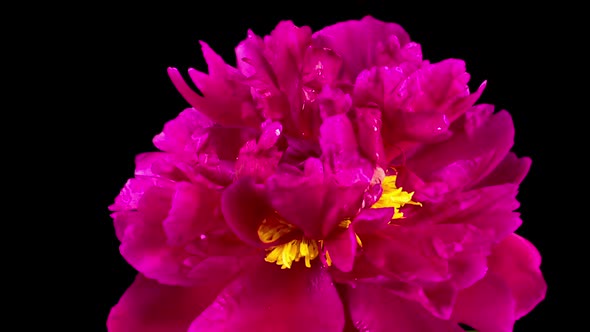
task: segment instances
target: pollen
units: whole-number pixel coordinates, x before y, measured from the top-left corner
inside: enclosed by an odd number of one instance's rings
[[[276,241],[283,236],[289,233],[295,229],[295,227],[285,222],[279,217],[275,214],[268,218],[267,218],[262,222],[257,231],[260,240],[265,243],[271,243]]]
[[[270,248],[268,253],[265,258],[265,261],[271,263],[275,263],[283,269],[291,268],[293,263],[294,262],[298,262],[303,258],[305,263],[305,267],[311,268],[311,260],[315,259],[319,254],[318,241],[308,239],[304,237],[301,239],[292,240],[286,243]]]
[[[394,207],[394,214],[392,219],[399,219],[404,218],[404,214],[400,210],[400,208],[407,204],[422,206],[421,203],[413,201],[412,199],[414,192],[408,192],[403,190],[403,188],[396,186],[397,175],[389,175],[384,177],[381,183],[383,191],[380,198],[371,208],[383,208]]]
[[[317,241],[303,237],[296,239],[268,248],[265,261],[279,265],[283,269],[291,268],[294,261],[298,262],[303,258],[306,267],[311,267],[311,261],[319,255],[320,249]],[[296,229],[294,226],[282,220],[278,214],[274,214],[262,222],[257,231],[259,239],[265,243],[271,243],[290,233]]]

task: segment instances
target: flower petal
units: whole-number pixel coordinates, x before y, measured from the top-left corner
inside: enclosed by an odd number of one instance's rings
[[[482,244],[486,243],[491,244],[499,241],[513,232],[522,224],[519,212],[513,212],[520,206],[516,198],[518,187],[513,184],[505,184],[466,191],[459,193],[446,195],[443,200],[436,202],[432,201],[418,209],[412,211],[412,220],[418,224],[434,224],[443,223],[462,224],[469,227],[475,227],[478,231],[479,239]]]
[[[169,246],[183,245],[196,238],[217,224],[223,223],[220,208],[220,192],[209,187],[205,183],[199,184],[192,184],[184,182],[177,184],[176,189],[168,215],[163,222],[163,227],[167,237]]]
[[[388,225],[392,218],[394,214],[394,208],[367,208],[369,209],[364,209],[355,217],[353,221],[352,226],[355,232],[359,234],[372,234],[376,233]]]
[[[512,332],[516,318],[514,313],[515,303],[509,287],[503,280],[493,273],[489,272],[484,278],[472,286],[461,291],[457,298],[451,319],[458,322],[466,324],[470,326],[479,332]]]
[[[355,287],[348,287],[346,290],[346,297],[350,312],[351,318],[356,328],[361,332],[410,332],[425,331],[448,332],[463,332],[459,325],[449,321],[440,319],[433,316],[416,303],[397,296],[385,289],[379,287],[368,285],[358,285]]]
[[[193,69],[189,69],[189,76],[203,95],[198,94],[190,88],[176,68],[169,68],[168,73],[174,85],[188,103],[214,121],[223,125],[246,126],[255,126],[260,119],[255,110],[248,87],[244,82],[245,78],[241,75],[237,69],[226,64],[221,57],[212,50],[205,42],[201,42],[202,53],[208,66],[209,75],[205,74]]]
[[[188,108],[183,111],[174,119],[166,123],[162,132],[153,138],[154,145],[160,150],[172,153],[176,153],[181,155],[195,153],[199,151],[207,141],[207,129],[213,125],[213,122],[203,114],[192,108]]]
[[[284,270],[261,260],[259,264],[254,264],[250,270],[234,281],[220,293],[216,299],[191,325],[189,332],[244,331],[272,332],[279,331],[341,332],[344,326],[344,316],[343,307],[337,292],[327,272],[316,263],[311,268],[307,268],[300,264]]]
[[[264,182],[270,175],[274,173],[282,156],[282,151],[279,150],[277,144],[282,132],[282,125],[278,122],[268,122],[263,124],[263,128],[260,137],[256,140],[251,140],[242,146],[236,161],[236,173],[237,177],[250,176],[260,183]]]
[[[379,60],[377,50],[383,42],[389,40],[391,36],[395,36],[399,44],[403,46],[409,42],[409,36],[405,30],[397,24],[384,22],[370,16],[366,16],[359,20],[351,20],[337,23],[319,30],[313,34],[313,45],[319,47],[327,48],[336,52],[343,60],[343,70],[342,74],[343,78],[353,82],[356,77],[362,70],[370,68],[378,64]]]
[[[344,272],[348,272],[352,270],[355,258],[356,250],[358,245],[355,233],[354,232],[351,226],[345,230],[329,237],[324,242],[326,250],[328,251],[334,266]]]
[[[222,195],[221,208],[227,224],[238,237],[245,242],[251,245],[259,247],[268,247],[264,243],[260,241],[258,234],[258,229],[264,219],[272,212],[267,205],[263,187],[255,183],[254,179],[250,177],[242,177],[224,190]]]
[[[489,186],[506,183],[512,183],[518,185],[524,180],[530,169],[532,161],[529,157],[517,157],[514,152],[509,152],[498,166],[477,185],[479,187]]]
[[[546,282],[540,270],[541,256],[535,247],[527,240],[516,234],[512,234],[495,246],[489,259],[489,269],[506,283],[510,289],[515,301],[515,318],[518,319],[531,311],[540,302],[545,298],[547,287]]]
[[[132,331],[151,332],[186,332],[192,321],[214,300],[217,295],[230,280],[220,274],[215,282],[192,287],[166,286],[138,274],[132,284],[126,291],[115,306],[111,309],[107,322],[107,328],[109,332],[128,332]]]
[[[491,108],[482,107],[474,107],[468,114],[472,117],[478,117],[478,121],[466,122],[462,132],[458,132],[449,139],[440,143],[430,144],[407,160],[407,166],[411,169],[421,178],[427,181],[435,182],[439,181],[447,184],[450,190],[459,190],[474,184],[493,171],[504,158],[513,144],[514,129],[511,117],[507,112],[503,111],[493,114]]]
[[[354,112],[359,145],[361,150],[366,157],[373,162],[383,167],[386,163],[383,142],[381,131],[382,126],[381,113],[378,108],[361,107],[357,107]]]

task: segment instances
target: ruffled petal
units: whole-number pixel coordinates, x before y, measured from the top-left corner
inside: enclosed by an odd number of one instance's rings
[[[427,181],[446,183],[450,190],[459,190],[473,185],[493,171],[504,158],[513,145],[514,129],[511,117],[507,112],[503,111],[491,115],[493,108],[480,106],[474,108],[468,113],[470,118],[477,118],[477,120],[466,121],[462,132],[458,132],[449,139],[443,142],[428,145],[407,160],[407,167],[411,169],[421,178]]]
[[[153,138],[153,142],[156,147],[162,151],[184,155],[188,157],[192,154],[195,154],[201,150],[206,143],[207,139],[207,129],[213,125],[213,122],[203,114],[192,108],[188,108],[183,111],[174,119],[166,123],[162,132]]]
[[[344,316],[343,307],[335,287],[326,271],[315,263],[310,269],[298,264],[289,269],[283,270],[274,265],[261,261],[233,282],[220,293],[216,299],[191,325],[189,332],[242,331],[272,332],[279,331],[341,332],[344,327]]]
[[[369,163],[365,160],[356,160],[364,163],[364,167],[353,167],[355,159],[341,162],[337,167],[342,167],[339,171],[332,173],[324,167],[322,162],[314,158],[310,158],[305,162],[304,171],[278,172],[267,180],[268,198],[273,209],[288,222],[298,227],[310,238],[321,239],[329,235],[339,223],[354,216],[360,210],[364,192],[369,184],[372,171]],[[305,205],[305,209],[300,208]]]
[[[352,20],[338,23],[324,28],[318,31],[313,34],[313,45],[319,47],[327,48],[336,52],[343,60],[343,70],[340,77],[353,81],[361,71],[379,64],[386,65],[385,63],[381,63],[379,48],[383,48],[383,42],[388,40],[394,36],[400,46],[409,43],[409,36],[405,30],[397,24],[384,22],[369,16],[367,16],[359,20]],[[395,63],[387,63],[390,65],[395,65]]]
[[[346,290],[346,298],[352,321],[357,329],[361,332],[409,332],[426,331],[449,332],[463,332],[459,325],[450,321],[437,318],[431,315],[418,304],[412,301],[406,300],[393,294],[386,289],[374,286],[366,285],[359,285],[355,287],[348,287]]]
[[[214,300],[217,295],[230,281],[227,277],[220,275],[215,278],[214,282],[193,287],[167,286],[138,274],[133,283],[126,291],[115,306],[111,309],[107,322],[107,328],[109,332],[128,332],[132,331],[151,332],[186,332],[192,321]]]
[[[215,211],[215,206],[219,206],[219,198],[211,204],[207,200],[216,194],[208,193],[209,197],[199,196],[203,194],[194,184],[182,183],[174,185],[170,182],[160,181],[155,185],[150,181],[146,181],[145,187],[137,186],[139,198],[128,201],[127,210],[116,211],[112,215],[117,235],[120,241],[120,252],[129,264],[147,277],[164,284],[190,286],[206,280],[195,277],[191,271],[206,266],[209,262],[201,262],[207,257],[233,255],[225,258],[227,266],[223,274],[230,275],[241,269],[241,265],[231,261],[252,253],[241,243],[236,243],[236,239],[222,234],[231,234]],[[205,207],[198,205],[205,203],[209,211],[200,211]],[[230,247],[239,247],[228,254]],[[226,249],[220,250],[221,243]],[[207,220],[207,215],[213,219]]]
[[[282,125],[278,122],[270,122],[264,124],[260,137],[256,140],[250,140],[241,148],[236,161],[236,173],[237,177],[249,176],[254,178],[258,183],[262,183],[267,178],[274,173],[282,156],[282,151],[280,151],[277,144],[282,132]]]
[[[449,223],[477,228],[478,240],[483,246],[498,242],[516,230],[522,223],[519,212],[514,212],[520,205],[516,198],[518,187],[513,184],[504,184],[471,190],[455,194],[443,196],[442,201],[432,202],[412,211],[412,221],[418,224],[428,224]]]
[[[188,70],[192,80],[203,95],[203,97],[190,88],[176,68],[169,68],[168,73],[174,85],[189,104],[215,122],[220,124],[232,126],[255,126],[260,120],[250,95],[249,87],[244,82],[245,78],[241,75],[238,70],[226,64],[221,57],[217,54],[205,43],[201,41],[202,52],[208,66],[209,74],[202,73],[193,69]]]

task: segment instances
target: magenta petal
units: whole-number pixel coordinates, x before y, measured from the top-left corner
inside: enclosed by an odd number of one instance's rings
[[[192,323],[189,332],[206,331],[210,332],[223,331],[250,331],[265,332],[288,331],[330,332],[341,332],[344,327],[344,316],[343,307],[337,292],[327,272],[316,263],[309,269],[301,264],[294,265],[292,269],[283,270],[272,264],[267,263],[261,260],[258,264],[253,265],[250,271],[246,272],[222,291],[214,302]]]
[[[372,17],[367,16],[359,20],[352,20],[338,23],[324,28],[318,31],[313,34],[313,45],[319,47],[331,49],[343,58],[343,78],[353,81],[362,70],[375,66],[378,62],[378,54],[377,50],[380,43],[386,41],[392,36],[397,37],[400,45],[406,45],[409,41],[409,37],[406,31],[400,25],[393,23],[386,23]]]
[[[120,211],[113,214],[114,222],[121,240],[120,251],[122,255],[130,265],[148,277],[163,283],[173,285],[191,285],[192,281],[186,278],[184,261],[189,255],[180,247],[172,247],[167,245],[167,239],[162,227],[162,222],[166,217],[171,205],[171,200],[173,192],[170,188],[150,187],[143,195],[139,201],[137,211]]]
[[[404,281],[440,282],[449,279],[449,275],[447,258],[440,257],[434,246],[435,239],[443,242],[436,233],[437,229],[430,229],[422,227],[414,227],[392,226],[370,235],[366,235],[362,238],[363,244],[363,250],[369,261],[384,272],[397,277]],[[458,225],[452,229],[450,224],[448,233],[455,231],[459,237],[463,232],[459,232],[463,225]],[[444,242],[454,243],[448,240]]]
[[[236,173],[237,177],[252,176],[257,182],[261,183],[274,173],[282,156],[282,152],[278,149],[277,144],[282,132],[282,125],[278,122],[268,122],[263,124],[262,133],[257,140],[251,140],[242,146],[236,161]]]
[[[162,132],[153,138],[154,145],[160,150],[181,155],[197,153],[204,145],[207,139],[207,129],[213,125],[213,122],[203,114],[192,108],[187,108],[174,119],[166,123]]]
[[[450,122],[446,115],[437,111],[425,111],[417,112],[397,111],[389,113],[387,119],[389,123],[388,129],[385,133],[385,140],[393,142],[407,140],[411,140],[425,142],[430,142],[439,141],[448,137],[448,130]]]
[[[357,247],[358,246],[355,234],[351,227],[350,227],[345,230],[327,238],[324,243],[325,245],[325,249],[328,251],[334,265],[334,266],[344,272],[348,272],[352,270]]]
[[[345,114],[339,114],[332,116],[326,117],[320,129],[320,144],[323,154],[329,156],[333,155],[337,157],[346,154],[351,154],[356,153],[357,147],[358,147],[352,124]]]
[[[356,233],[361,234],[372,234],[377,232],[386,227],[391,220],[393,216],[394,212],[394,208],[367,208],[369,209],[364,209],[355,217],[352,225]]]
[[[445,202],[426,204],[413,212],[412,218],[418,223],[448,223],[468,225],[477,228],[482,244],[486,243],[490,244],[501,240],[517,229],[522,222],[519,213],[514,211],[520,206],[516,198],[518,187],[512,183],[481,188],[463,192],[453,195],[447,195]]]
[[[514,152],[509,152],[495,170],[484,178],[477,186],[480,187],[488,186],[506,183],[512,183],[518,185],[524,180],[530,169],[532,161],[529,157],[517,157]]]
[[[305,171],[297,174],[287,173],[278,173],[272,176],[267,180],[268,198],[273,209],[288,222],[300,228],[309,237],[318,239],[322,239],[322,226],[324,201],[328,195],[328,186],[324,184],[324,176],[322,166],[320,160],[310,158],[306,161],[305,165],[308,175]],[[305,209],[300,208],[305,205]]]
[[[352,321],[357,329],[361,332],[416,332],[420,331],[453,332],[463,332],[463,329],[453,322],[434,317],[417,303],[404,299],[393,294],[387,290],[379,287],[361,284],[354,287],[348,287],[346,290],[346,297]]]
[[[470,99],[469,88],[467,84],[470,78],[464,62],[458,59],[447,59],[440,62],[433,64],[425,62],[402,83],[400,84],[390,93],[386,95],[384,112],[387,116],[391,112],[399,111],[406,112],[429,112],[436,111],[445,114],[451,122],[468,109],[471,105],[463,103],[466,99]]]
[[[221,208],[227,224],[238,237],[245,242],[255,246],[264,247],[265,245],[260,241],[257,231],[263,220],[269,215],[270,211],[264,197],[263,187],[255,183],[253,178],[249,177],[243,177],[225,189],[222,195]]]
[[[184,244],[194,239],[212,227],[223,222],[221,218],[220,203],[220,192],[212,188],[208,188],[205,183],[199,184],[192,184],[184,182],[177,185],[170,210],[167,217],[163,222],[163,227],[168,239],[168,244],[173,246]]]
[[[465,124],[463,132],[459,132],[450,139],[440,143],[429,145],[407,160],[407,166],[423,179],[430,181],[439,181],[447,183],[453,189],[460,189],[476,183],[491,172],[504,158],[513,144],[514,129],[511,117],[507,112],[503,111],[492,115],[486,116],[490,109],[482,108],[473,108],[471,117],[480,117],[481,124],[475,125]]]
[[[302,82],[311,89],[320,89],[326,85],[331,85],[336,79],[340,71],[342,64],[342,59],[330,49],[314,47],[308,47],[305,53],[302,71]]]
[[[309,158],[305,163],[305,168],[303,172],[296,173],[288,172],[279,172],[267,179],[268,198],[273,208],[288,222],[299,227],[309,238],[321,239],[330,234],[341,221],[355,215],[360,208],[364,191],[369,184],[370,178],[367,174],[371,167],[364,167],[344,169],[332,174],[325,170],[321,162],[314,158]],[[343,162],[338,167],[346,167]]]
[[[357,107],[354,112],[355,116],[355,122],[357,129],[358,140],[360,148],[363,153],[368,159],[377,164],[382,166],[386,163],[382,136],[381,133],[382,124],[381,113],[378,108],[361,107]]]
[[[458,322],[466,324],[470,326],[479,332],[508,332],[512,331],[516,318],[514,313],[515,303],[509,287],[503,280],[493,273],[489,272],[484,278],[472,286],[460,292],[457,299],[453,313],[452,319]]]
[[[489,267],[492,272],[503,280],[510,288],[515,301],[515,318],[518,319],[528,313],[541,301],[545,298],[547,287],[546,282],[540,270],[541,256],[535,247],[527,240],[516,234],[511,234],[493,249],[492,254],[489,258]]]
[[[250,94],[249,88],[245,83],[245,78],[241,75],[237,69],[230,66],[204,42],[201,42],[202,53],[207,64],[209,73],[205,74],[193,69],[189,69],[189,76],[203,95],[203,101],[199,107],[194,107],[205,114],[217,123],[228,125],[254,125],[260,120],[255,113]]]
[[[229,281],[225,278],[217,279],[217,282],[205,285],[193,287],[167,286],[138,274],[133,283],[122,296],[119,301],[111,310],[107,322],[108,332],[129,332],[133,331],[150,332],[186,332],[192,321],[214,300],[217,295]]]

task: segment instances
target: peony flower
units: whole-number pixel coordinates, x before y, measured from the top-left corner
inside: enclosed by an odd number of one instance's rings
[[[541,257],[532,243],[515,233],[521,223],[517,192],[531,165],[531,159],[512,153],[514,129],[510,114],[489,104],[476,104],[486,84],[471,92],[468,86],[469,77],[464,62],[455,58],[433,63],[423,59],[420,47],[401,26],[369,17],[341,22],[315,32],[282,20],[268,36],[261,37],[251,32],[235,49],[237,67],[230,66],[205,43],[200,43],[208,68],[207,74],[190,68],[188,75],[198,90],[192,89],[176,68],[168,68],[169,78],[190,106],[165,125],[153,141],[158,151],[137,155],[134,178],[129,179],[110,207],[122,255],[138,272],[136,279],[110,312],[107,324],[109,331],[175,332],[220,331],[462,331],[465,326],[481,332],[511,331],[516,321],[531,311],[545,297],[546,285],[540,269]]]

